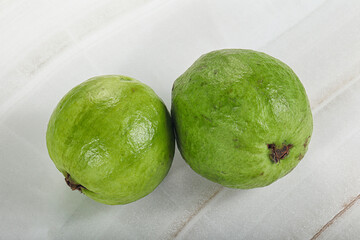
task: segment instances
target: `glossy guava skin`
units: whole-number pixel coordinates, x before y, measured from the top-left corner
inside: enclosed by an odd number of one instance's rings
[[[117,75],[108,75],[92,78],[77,86],[64,96],[55,109],[49,121],[46,138],[49,155],[58,169],[65,177],[69,174],[72,182],[79,184],[84,187],[81,191],[87,196],[99,202],[107,204],[126,204],[137,200],[152,192],[160,183],[167,174],[171,165],[174,153],[174,136],[170,116],[164,104],[151,88],[136,80],[128,77]]]
[[[306,153],[312,133],[313,125],[312,115],[307,96],[302,84],[294,72],[285,64],[269,55],[251,50],[237,49],[225,49],[211,52],[202,56],[184,73],[174,82],[172,94],[172,115],[175,127],[178,147],[184,159],[194,171],[210,180],[231,188],[239,188],[246,189],[266,186],[289,173],[300,161]],[[274,143],[279,150],[282,146],[292,145],[287,155],[276,164],[270,157],[272,150],[267,146]]]

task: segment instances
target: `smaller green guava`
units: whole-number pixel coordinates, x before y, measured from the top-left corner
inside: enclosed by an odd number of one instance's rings
[[[92,78],[77,86],[64,96],[55,109],[50,119],[46,135],[47,148],[50,156],[59,171],[64,175],[66,182],[72,190],[78,190],[94,200],[106,204],[126,204],[137,200],[152,192],[166,176],[170,168],[174,154],[174,136],[170,116],[164,104],[151,88],[136,80],[128,77],[117,75],[106,75]]]
[[[194,171],[210,180],[231,188],[249,188],[262,187],[270,184],[292,171],[304,156],[308,148],[313,128],[313,121],[309,102],[304,87],[292,69],[282,62],[264,53],[243,49],[225,49],[211,52],[202,56],[184,73],[174,82],[172,94],[172,115],[175,127],[177,142],[181,155]]]

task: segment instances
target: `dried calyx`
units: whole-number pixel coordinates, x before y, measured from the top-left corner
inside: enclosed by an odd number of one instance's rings
[[[287,156],[288,156],[290,149],[294,146],[291,144],[287,144],[289,145],[283,144],[281,148],[277,148],[275,144],[268,144],[268,149],[270,149],[271,150],[270,155],[269,154],[271,160],[275,163],[279,163],[281,159],[283,159]]]
[[[86,188],[85,187],[75,182],[71,179],[70,174],[67,174],[65,178],[65,180],[68,186],[74,191],[74,190],[78,190],[78,191],[82,192],[82,189]]]

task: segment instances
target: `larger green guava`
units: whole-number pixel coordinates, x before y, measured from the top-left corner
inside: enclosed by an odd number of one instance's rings
[[[139,199],[150,193],[157,187],[167,174],[171,165],[174,153],[174,136],[170,116],[164,104],[151,88],[136,80],[124,76],[111,75],[92,78],[79,85],[66,94],[57,106],[49,121],[46,138],[49,155],[58,169],[64,176],[67,184],[74,190],[79,190],[87,196],[99,202],[107,204],[126,204]]]
[[[226,49],[211,52],[202,56],[183,74],[174,82],[172,94],[172,115],[175,125],[178,147],[183,157],[193,170],[210,180],[232,188],[250,188],[266,186],[287,174],[299,163],[306,153],[311,136],[313,127],[312,115],[307,96],[303,86],[294,72],[284,63],[266,54],[250,50],[234,49]]]

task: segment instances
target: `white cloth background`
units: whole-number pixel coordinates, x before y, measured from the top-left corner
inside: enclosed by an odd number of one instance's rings
[[[360,94],[360,2],[335,0],[270,1],[208,0],[81,0],[77,1],[35,0],[1,0],[0,5],[0,239],[261,239],[359,239],[360,233]],[[48,156],[45,141],[47,123],[53,109],[62,96],[74,86],[93,76],[105,74],[121,74],[133,77],[151,86],[170,108],[171,83],[202,54],[220,48],[249,48],[263,51],[280,59],[292,67],[302,81],[308,93],[314,116],[314,133],[307,155],[293,172],[268,187],[249,190],[226,189],[199,176],[188,167],[177,152],[171,169],[167,177],[153,193],[137,202],[123,206],[109,206],[101,204],[70,190]]]

